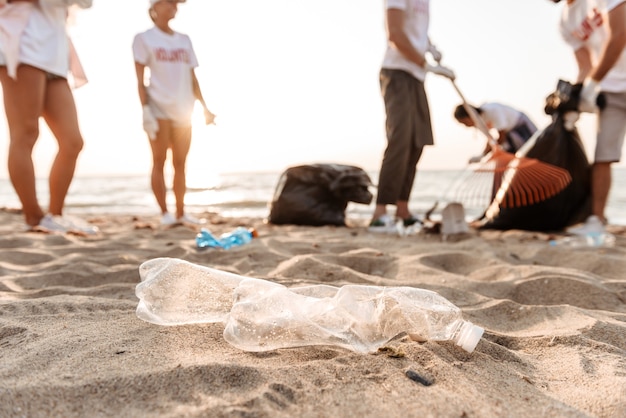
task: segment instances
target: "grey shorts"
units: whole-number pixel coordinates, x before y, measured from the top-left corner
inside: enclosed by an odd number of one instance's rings
[[[606,106],[599,114],[597,139],[594,162],[619,162],[621,158],[622,150],[626,134],[626,92],[616,93],[603,92],[606,98]]]

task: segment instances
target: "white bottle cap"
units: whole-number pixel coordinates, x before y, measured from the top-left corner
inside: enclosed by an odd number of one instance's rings
[[[471,322],[467,321],[463,323],[463,324],[455,340],[456,344],[462,348],[469,353],[473,352],[475,348],[480,340],[484,332],[484,329],[478,326],[474,325]]]

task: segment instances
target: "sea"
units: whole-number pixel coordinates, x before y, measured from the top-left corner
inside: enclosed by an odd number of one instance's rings
[[[267,218],[282,172],[247,172],[243,173],[226,173],[208,176],[205,182],[197,181],[187,187],[186,208],[189,213],[213,212],[228,218]],[[131,175],[93,176],[78,176],[74,178],[66,200],[66,213],[72,215],[120,214],[149,215],[159,216],[159,211],[150,188],[149,175]],[[476,185],[476,181],[470,178],[467,170],[421,170],[416,176],[409,207],[416,215],[423,217],[426,212],[434,207],[440,210],[446,201],[455,201],[454,190],[467,190],[469,185]],[[613,184],[607,209],[607,217],[612,225],[626,225],[626,166],[613,169]],[[9,180],[0,178],[0,207],[19,208],[20,204]],[[350,202],[346,210],[347,219],[366,220],[370,218],[374,208],[374,202],[368,205]],[[489,201],[479,199],[475,202],[464,203],[466,214],[470,219],[483,213]],[[46,205],[48,188],[46,179],[38,179],[37,184],[38,196],[42,204]],[[373,183],[370,189],[375,198],[378,171],[367,171]],[[173,195],[171,191],[167,194],[173,210]]]

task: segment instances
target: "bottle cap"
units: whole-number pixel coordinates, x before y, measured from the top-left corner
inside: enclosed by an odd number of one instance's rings
[[[456,344],[462,348],[469,353],[473,352],[475,348],[480,340],[484,332],[483,328],[472,324],[471,322],[466,321],[462,326],[456,339],[455,340]]]
[[[254,228],[249,228],[248,230],[253,238],[259,237],[258,236],[258,231]]]

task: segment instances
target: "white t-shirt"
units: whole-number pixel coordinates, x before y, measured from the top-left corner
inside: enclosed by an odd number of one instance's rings
[[[199,65],[190,39],[187,35],[176,32],[170,35],[155,27],[135,36],[133,43],[133,52],[135,61],[148,67],[150,71],[149,84],[147,88],[150,106],[155,108],[156,116],[180,122],[189,122],[195,101],[193,90],[192,70]]]
[[[69,40],[66,30],[66,23],[69,5],[76,4],[83,8],[90,8],[93,0],[40,0],[32,10],[19,42],[19,55],[18,62],[30,65],[50,73],[64,78],[68,76],[70,61],[70,51]],[[0,64],[5,65],[7,60],[0,51]]]
[[[583,47],[588,48],[591,54],[592,65],[597,65],[608,37],[609,30],[607,13],[622,3],[626,0],[577,0],[570,4],[564,4],[560,24],[560,31],[563,38],[575,51]],[[625,49],[614,66],[606,75],[601,82],[602,91],[613,92],[626,92],[626,54]]]
[[[498,131],[509,131],[516,127],[519,121],[521,114],[521,112],[507,105],[496,103],[485,103],[480,106],[481,112],[481,116],[490,129],[495,129]]]
[[[385,10],[392,9],[396,9],[403,10],[405,15],[405,26],[404,30],[413,46],[420,54],[424,55],[428,49],[429,45],[428,33],[430,17],[430,0],[386,0]],[[401,52],[388,43],[381,68],[392,69],[400,69],[408,72],[418,79],[424,81],[426,73],[425,69],[410,61],[404,57]]]

